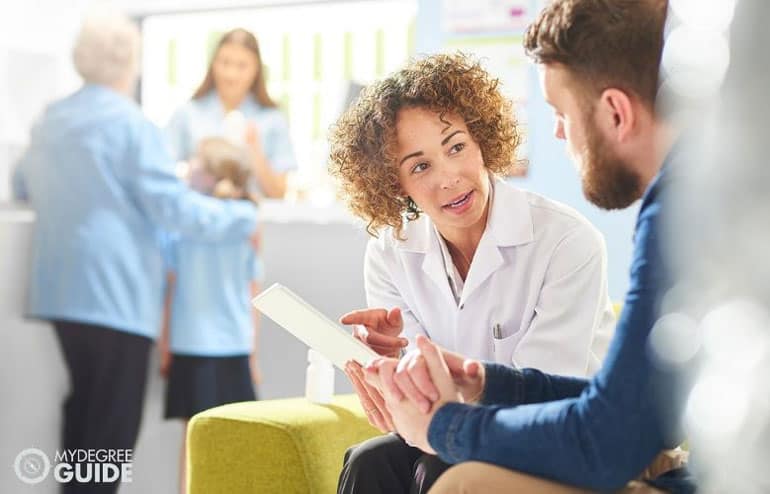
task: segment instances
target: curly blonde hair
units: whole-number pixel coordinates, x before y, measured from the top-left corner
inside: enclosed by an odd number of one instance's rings
[[[386,78],[367,87],[331,129],[329,172],[338,181],[340,194],[354,214],[368,222],[367,231],[374,237],[382,227],[391,226],[396,238],[401,238],[404,222],[418,219],[420,211],[409,197],[403,197],[396,164],[396,121],[399,111],[406,108],[420,107],[439,113],[440,118],[449,113],[457,114],[464,119],[470,134],[480,147],[486,168],[494,175],[506,176],[516,164],[515,152],[522,141],[522,133],[513,115],[511,102],[499,92],[499,82],[483,69],[478,61],[461,53],[452,55],[440,54],[412,61],[405,67]]]

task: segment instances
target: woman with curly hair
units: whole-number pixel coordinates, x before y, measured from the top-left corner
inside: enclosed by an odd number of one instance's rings
[[[521,130],[513,116],[510,102],[500,93],[497,82],[475,61],[461,54],[428,56],[365,89],[332,130],[330,166],[352,211],[367,221],[371,238],[365,256],[365,286],[369,308],[344,315],[340,322],[354,325],[354,335],[381,354],[396,356],[421,333],[444,347],[472,357],[564,375],[587,376],[597,371],[615,324],[607,289],[605,244],[600,233],[576,211],[554,201],[514,187],[502,180],[516,163],[515,153],[522,140]],[[347,451],[338,489],[342,493],[362,492],[371,493],[425,492],[448,465],[390,434],[369,440]],[[351,362],[346,369],[371,423],[386,432],[394,429],[379,391],[365,383],[361,366]]]

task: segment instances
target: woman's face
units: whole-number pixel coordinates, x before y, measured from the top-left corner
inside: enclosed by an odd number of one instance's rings
[[[398,112],[396,123],[397,145],[397,165],[400,184],[405,194],[409,195],[421,210],[430,217],[444,236],[455,235],[462,230],[480,228],[482,232],[486,224],[486,211],[489,195],[489,177],[480,148],[468,131],[465,121],[457,114],[445,113],[442,123],[438,113],[422,108],[407,108]]]
[[[216,89],[222,99],[229,100],[241,100],[247,95],[257,75],[259,68],[257,56],[247,48],[235,43],[225,43],[217,51],[212,64],[212,73]]]

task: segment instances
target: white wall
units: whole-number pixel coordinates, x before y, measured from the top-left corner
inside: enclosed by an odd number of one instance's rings
[[[70,50],[79,25],[79,19],[87,4],[84,0],[59,1],[55,0],[39,0],[35,2],[14,1],[0,3],[0,109],[0,202],[9,198],[8,184],[10,167],[27,142],[31,125],[47,103],[68,93],[78,86],[79,80],[70,62]]]

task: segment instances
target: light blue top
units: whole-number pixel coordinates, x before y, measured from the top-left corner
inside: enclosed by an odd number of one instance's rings
[[[202,356],[229,356],[250,354],[253,348],[253,321],[251,311],[251,300],[250,282],[262,280],[262,267],[250,245],[246,243],[206,243],[183,239],[170,242],[167,261],[170,269],[176,274],[171,310],[170,331],[170,350],[175,354]]]
[[[201,98],[189,101],[174,113],[165,131],[173,156],[177,161],[186,160],[194,153],[198,142],[205,137],[223,136],[224,130],[225,112],[217,93],[213,90]],[[276,108],[262,107],[250,93],[244,100],[238,109],[246,119],[256,125],[265,155],[271,168],[277,172],[286,172],[298,168],[290,141],[287,122],[282,113]]]
[[[49,105],[33,129],[29,147],[15,170],[12,186],[15,198],[29,201],[36,213],[28,307],[30,315],[45,319],[61,319],[107,326],[119,330],[151,337],[156,336],[161,310],[164,274],[158,237],[162,228],[202,240],[243,244],[246,237],[256,229],[257,209],[246,201],[221,201],[193,192],[177,179],[160,130],[145,118],[136,104],[107,87],[88,84],[70,96]]]

